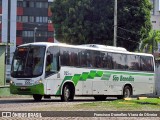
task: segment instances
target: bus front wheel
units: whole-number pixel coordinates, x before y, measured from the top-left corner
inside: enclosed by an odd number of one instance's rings
[[[42,97],[42,95],[34,94],[33,97],[35,101],[41,101]]]
[[[74,96],[72,89],[71,91],[71,86],[68,84],[66,84],[63,88],[61,99],[63,101],[67,102],[68,101],[72,101]]]

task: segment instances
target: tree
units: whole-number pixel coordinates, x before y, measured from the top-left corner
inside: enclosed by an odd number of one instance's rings
[[[55,0],[53,3],[52,9],[53,15],[53,23],[55,24],[56,38],[61,41],[68,43],[75,44],[100,44],[113,45],[113,40],[114,14],[114,1],[112,0]],[[149,0],[138,0],[134,1],[128,0],[118,0],[118,32],[117,45],[123,47],[127,48],[128,50],[133,51],[139,46],[139,42],[143,39],[147,37],[149,32],[151,28],[150,18],[150,14],[151,6]]]
[[[148,37],[143,40],[142,41],[141,45],[140,46],[140,51],[144,52],[151,53],[155,51],[157,51],[158,47],[157,49],[158,45],[159,41],[160,43],[160,31],[157,31],[151,30]]]
[[[118,38],[120,35],[120,39],[116,40],[118,41],[118,45],[122,46],[126,48],[131,51],[134,51],[139,45],[141,41],[142,40],[148,37],[148,35],[151,29],[150,14],[151,9],[152,7],[149,1],[150,0],[135,0],[137,1],[131,0],[133,1],[125,0],[118,0],[118,3],[119,7],[122,6],[119,11],[118,20]]]

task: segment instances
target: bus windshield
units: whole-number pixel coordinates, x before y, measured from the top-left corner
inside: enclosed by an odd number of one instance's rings
[[[43,72],[44,61],[45,51],[45,47],[43,46],[26,46],[24,47],[18,47],[15,52],[12,63],[11,74],[12,77],[23,78],[31,77],[35,77],[40,76]]]

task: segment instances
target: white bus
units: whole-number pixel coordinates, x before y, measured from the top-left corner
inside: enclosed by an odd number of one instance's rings
[[[115,96],[119,98],[129,97],[132,95],[146,95],[153,94],[155,89],[155,66],[154,59],[153,55],[149,54],[141,53],[136,53],[130,52],[123,48],[92,44],[86,45],[71,45],[56,43],[39,42],[35,43],[30,43],[18,46],[14,54],[11,70],[11,74],[10,91],[12,94],[27,95],[33,95],[34,100],[39,101],[43,98],[42,97],[47,98],[51,96],[60,96],[62,101],[70,101],[74,99],[74,96],[93,96],[97,100],[105,100],[109,96]]]

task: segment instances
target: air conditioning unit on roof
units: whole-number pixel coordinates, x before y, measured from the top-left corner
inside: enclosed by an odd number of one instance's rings
[[[108,46],[104,45],[94,44],[86,44],[84,45],[79,45],[81,46],[90,47],[102,49],[109,50],[119,51],[123,51],[126,52],[127,50],[125,48],[121,47]]]

